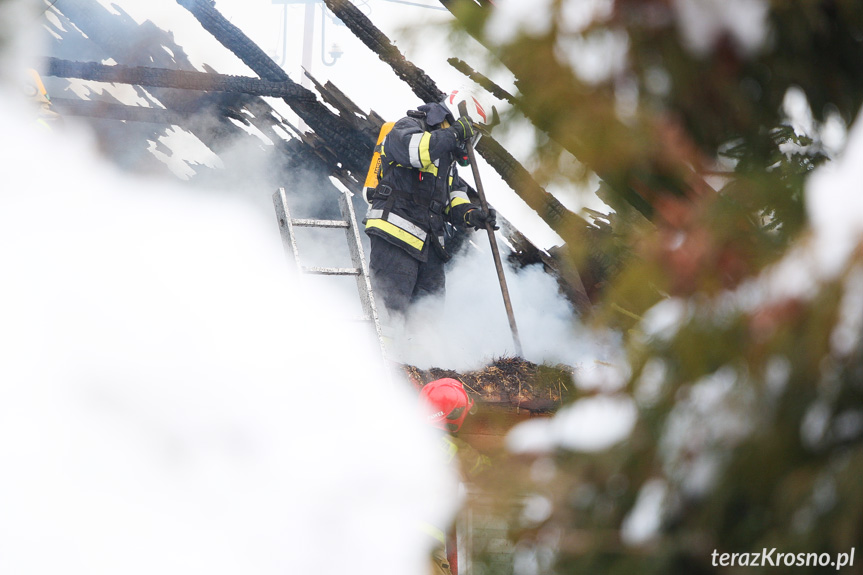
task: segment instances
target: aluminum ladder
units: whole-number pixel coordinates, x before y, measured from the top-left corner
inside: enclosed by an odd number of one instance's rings
[[[349,192],[345,190],[339,194],[338,201],[342,219],[338,220],[305,219],[292,217],[288,204],[285,188],[281,187],[273,196],[273,200],[278,220],[283,245],[289,260],[293,262],[300,273],[335,276],[355,276],[357,289],[363,312],[362,320],[372,323],[382,353],[386,358],[386,349],[369,276],[369,272],[362,246],[360,233]],[[352,264],[351,268],[314,267],[301,265],[294,227],[343,229],[345,234]]]

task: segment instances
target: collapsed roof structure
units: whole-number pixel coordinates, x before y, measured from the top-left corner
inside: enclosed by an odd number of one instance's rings
[[[271,167],[279,184],[296,191],[295,181],[315,182],[305,189],[334,190],[331,176],[358,197],[378,133],[385,120],[373,110],[363,111],[336,85],[311,79],[315,92],[291,80],[287,73],[241,30],[222,15],[211,0],[178,0],[177,10],[187,9],[207,32],[256,73],[257,77],[224,75],[208,65],[199,71],[172,35],[149,21],[139,24],[115,4],[113,13],[96,0],[50,5],[44,13],[50,16],[52,41],[43,72],[48,77],[130,85],[143,105],[130,105],[105,94],[87,99],[53,97],[52,102],[61,114],[87,117],[95,126],[102,144],[121,165],[146,172],[156,161],[152,154],[142,154],[166,127],[174,124],[194,134],[229,168],[233,160],[227,152],[237,139],[251,138],[248,127],[256,129],[273,143],[264,161]],[[570,211],[533,179],[529,171],[491,136],[481,139],[476,151],[526,203],[568,243],[590,243],[590,238],[611,230],[601,216],[590,222]],[[610,264],[607,257],[595,249],[583,269],[575,269],[570,258],[563,257],[567,245],[548,251],[538,248],[502,216],[502,231],[510,246],[509,261],[520,266],[539,263],[556,278],[562,293],[571,301],[576,312],[585,316]],[[379,28],[353,4],[345,0],[326,0],[326,6],[424,102],[441,101],[445,95],[427,73],[407,60]],[[502,89],[455,58],[449,63],[500,97],[510,97]],[[295,127],[264,98],[281,98],[305,125]],[[63,56],[70,53],[89,55],[89,61],[73,61]],[[120,129],[123,133],[123,147],[111,145]]]

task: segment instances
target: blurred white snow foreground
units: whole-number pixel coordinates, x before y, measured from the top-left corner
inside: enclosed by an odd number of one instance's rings
[[[286,272],[275,220],[228,199],[172,188],[160,181],[133,180],[102,165],[82,138],[59,132],[44,133],[6,97],[0,109],[4,135],[2,191],[0,201],[0,574],[148,574],[421,573],[426,567],[427,537],[414,527],[421,521],[444,524],[453,512],[455,476],[441,461],[435,438],[419,419],[414,398],[388,384],[375,346],[319,315],[334,304],[325,295],[304,293]]]

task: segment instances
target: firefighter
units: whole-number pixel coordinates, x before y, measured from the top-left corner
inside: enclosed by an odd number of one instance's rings
[[[444,102],[421,105],[396,122],[376,150],[380,155],[379,183],[366,194],[370,205],[365,221],[365,231],[369,235],[371,247],[369,262],[373,289],[394,323],[402,320],[411,303],[424,295],[443,294],[445,290],[444,264],[452,257],[446,248],[447,225],[478,229],[497,222],[494,209],[485,211],[469,200],[466,185],[457,174],[456,164],[467,165],[466,141],[479,137],[477,125],[490,125],[491,108],[485,109],[477,95],[458,88]],[[463,101],[468,104],[466,115],[460,117],[457,106]]]
[[[460,381],[450,378],[444,378],[427,383],[420,391],[420,402],[428,423],[448,433],[441,434],[441,447],[444,451],[447,461],[451,462],[457,458],[461,469],[467,476],[474,477],[489,466],[489,459],[472,448],[466,443],[455,436],[461,428],[467,416],[474,404]],[[452,575],[446,548],[446,531],[439,526],[423,525],[424,531],[434,538],[435,542],[431,557],[430,575]]]

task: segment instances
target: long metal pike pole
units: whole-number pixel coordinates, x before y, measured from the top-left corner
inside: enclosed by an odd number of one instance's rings
[[[488,233],[495,265],[504,302],[517,354],[519,357],[523,357],[523,352],[505,278],[503,267],[492,224],[486,223],[486,229]],[[482,209],[487,213],[489,209],[480,177],[478,166],[472,141],[469,138],[466,142],[468,154]]]

